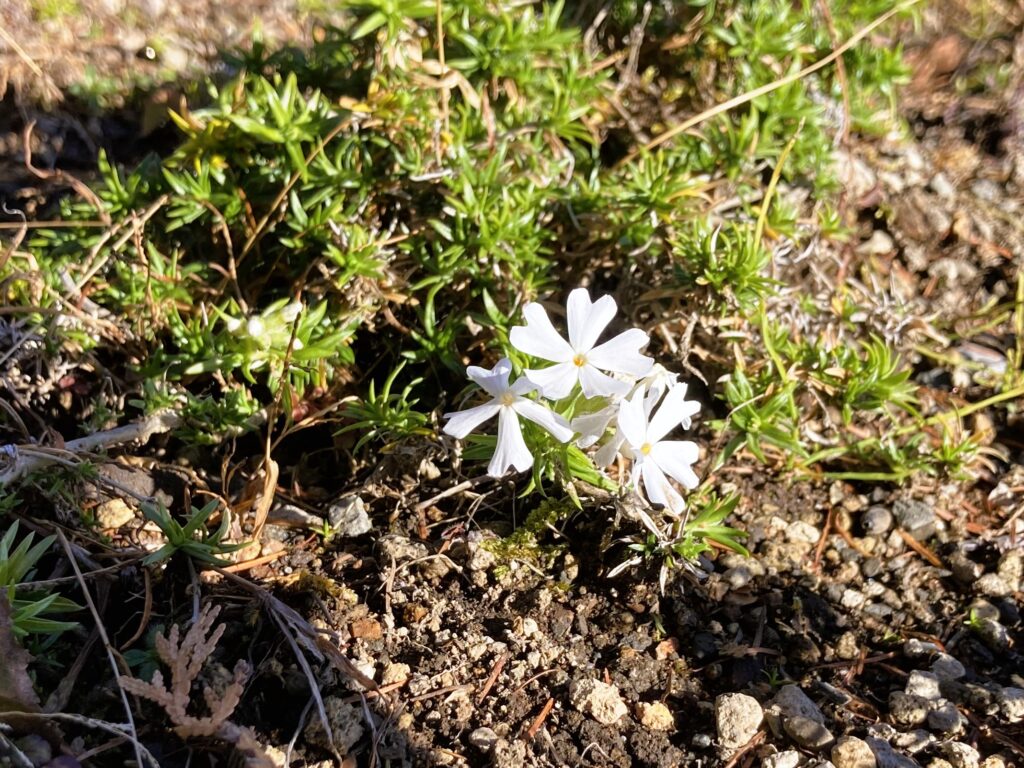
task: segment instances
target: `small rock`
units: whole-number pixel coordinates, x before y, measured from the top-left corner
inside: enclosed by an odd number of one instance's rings
[[[835,740],[832,734],[822,723],[807,717],[796,716],[783,718],[783,728],[786,733],[798,746],[814,751],[823,751],[831,747]]]
[[[713,739],[709,734],[703,733],[695,733],[691,740],[691,744],[698,749],[707,749],[712,745]]]
[[[715,701],[715,715],[719,743],[725,748],[735,748],[745,745],[757,732],[764,718],[764,712],[758,701],[749,695],[738,693],[720,694]]]
[[[930,708],[928,700],[917,696],[898,691],[890,693],[889,701],[890,715],[892,720],[896,723],[907,726],[916,726],[925,722]]]
[[[931,672],[937,676],[940,680],[957,680],[963,678],[966,674],[966,670],[962,663],[947,653],[939,653],[931,665]]]
[[[280,504],[274,506],[268,514],[267,522],[274,525],[291,528],[308,528],[317,530],[323,527],[323,519],[291,504]]]
[[[612,725],[629,712],[622,699],[618,688],[595,679],[588,678],[574,680],[570,685],[570,701],[577,710],[590,715],[598,722],[604,725]]]
[[[642,725],[650,730],[661,731],[670,731],[675,729],[675,720],[671,712],[666,705],[661,702],[650,703],[642,702],[637,705],[638,717]]]
[[[859,657],[860,649],[856,633],[854,632],[845,632],[839,639],[836,644],[835,653],[838,658],[846,660],[851,660]]]
[[[348,753],[356,744],[364,733],[364,713],[361,705],[354,702],[346,702],[342,697],[330,696],[324,698],[323,702],[328,722],[332,730],[334,747],[343,754]],[[331,746],[320,717],[313,716],[304,732],[306,740],[317,746],[330,750]]]
[[[380,640],[383,635],[383,630],[381,624],[375,619],[371,617],[366,617],[353,621],[350,626],[350,632],[353,638],[362,639],[370,641]]]
[[[932,506],[922,501],[910,499],[899,499],[894,503],[893,512],[900,526],[914,538],[920,541],[930,538],[936,532],[936,516]]]
[[[860,608],[867,600],[866,596],[858,590],[848,588],[844,590],[839,603],[845,608],[849,610],[855,610]]]
[[[966,553],[958,549],[949,557],[948,562],[949,566],[953,573],[955,579],[961,583],[967,585],[973,584],[981,575],[983,571],[983,566],[969,558]]]
[[[819,723],[825,723],[824,715],[817,704],[806,695],[800,687],[794,684],[788,684],[781,687],[771,702],[771,706],[785,717],[804,717]]]
[[[930,188],[940,197],[948,200],[954,197],[956,193],[956,189],[943,173],[939,172],[932,177],[929,183]]]
[[[831,759],[837,768],[876,768],[876,760],[873,752],[866,742],[859,738],[850,736],[846,736],[837,740],[831,751]]]
[[[772,754],[764,758],[762,762],[762,768],[796,768],[800,765],[802,757],[800,753],[794,750],[787,750]]]
[[[362,535],[372,530],[373,526],[362,499],[356,495],[347,495],[328,508],[328,522],[337,535],[350,538]]]
[[[986,618],[978,622],[975,626],[976,631],[981,640],[991,649],[995,651],[1002,651],[1009,647],[1009,634],[1007,628],[998,621],[990,618]]]
[[[1009,550],[1000,559],[997,569],[997,574],[1010,589],[1012,591],[1020,591],[1024,578],[1024,555],[1018,550]]]
[[[490,753],[496,745],[499,739],[498,735],[493,729],[486,727],[480,727],[471,732],[468,737],[469,744],[486,754]]]
[[[904,733],[898,733],[890,740],[893,746],[904,750],[912,755],[928,749],[936,743],[936,737],[924,729],[915,729]]]
[[[938,676],[933,673],[923,672],[914,670],[910,675],[905,686],[905,693],[930,700],[937,700],[941,698]]]
[[[927,726],[933,730],[946,734],[958,732],[966,725],[966,720],[953,703],[945,700],[940,700],[927,715]]]
[[[381,674],[380,684],[384,686],[404,681],[410,678],[411,674],[411,669],[410,665],[403,663],[390,663],[384,665]]]
[[[861,570],[865,578],[871,579],[879,575],[884,568],[880,557],[870,557],[865,559],[861,567]],[[872,539],[867,539],[864,541],[875,541]]]
[[[923,656],[929,656],[942,650],[935,643],[923,641],[916,638],[910,638],[905,643],[903,647],[903,651],[905,655],[911,658],[917,658]]]
[[[989,601],[980,598],[973,601],[969,607],[969,612],[974,619],[979,620],[988,619],[999,620],[1000,616],[1000,612],[998,608]]]
[[[95,511],[95,515],[98,526],[104,530],[117,530],[135,519],[135,512],[123,499],[115,498],[100,504]]]
[[[1024,718],[1024,689],[1013,687],[1005,687],[996,693],[995,700],[998,705],[1003,716],[1011,723],[1021,722]]]
[[[871,535],[881,535],[886,533],[892,528],[893,522],[893,515],[885,506],[875,505],[866,510],[862,517],[862,524],[865,532]]]
[[[787,541],[795,543],[817,543],[821,536],[820,530],[815,526],[803,521],[797,520],[788,525],[784,535]]]
[[[901,754],[894,749],[889,743],[879,738],[869,737],[867,742],[875,757],[877,768],[921,768],[920,764],[916,761],[909,757]]]
[[[874,256],[884,255],[894,252],[895,248],[894,242],[891,236],[883,230],[875,229],[869,239],[857,246],[856,251],[859,255]]]
[[[1005,597],[1010,595],[1013,591],[1004,579],[998,573],[989,573],[978,578],[974,585],[975,589],[981,594],[992,597]]]
[[[980,763],[980,755],[978,751],[967,744],[956,741],[950,741],[941,745],[940,749],[943,755],[954,768],[978,768]]]

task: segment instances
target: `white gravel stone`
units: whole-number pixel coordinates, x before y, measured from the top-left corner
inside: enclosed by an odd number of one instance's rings
[[[820,538],[821,534],[820,530],[812,524],[797,520],[788,525],[784,535],[787,541],[797,543],[817,543]]]
[[[933,730],[946,734],[956,733],[966,726],[967,722],[965,718],[953,703],[945,700],[939,700],[928,714],[927,719],[927,726]]]
[[[910,675],[905,686],[905,693],[931,700],[937,700],[941,698],[938,676],[933,673],[918,671],[914,670]]]
[[[944,756],[954,768],[978,768],[981,756],[978,751],[969,745],[958,741],[950,741],[941,745],[940,750]]]
[[[743,746],[756,734],[764,718],[764,712],[759,702],[751,696],[741,693],[720,694],[715,700],[715,713],[719,744],[729,749]]]
[[[570,700],[574,707],[585,714],[589,714],[598,722],[604,725],[612,725],[628,713],[627,705],[623,701],[617,687],[592,678],[575,679],[570,685]]]
[[[764,758],[762,762],[762,768],[796,768],[800,765],[802,758],[800,753],[794,750],[787,750],[772,754]]]
[[[328,519],[332,528],[340,537],[355,537],[370,532],[373,526],[364,503],[358,495],[350,495],[344,497],[328,508]]]
[[[911,658],[917,658],[923,656],[928,656],[941,651],[940,647],[935,643],[923,641],[916,638],[911,638],[904,643],[903,650],[904,654]]]
[[[832,748],[831,758],[836,768],[878,768],[875,756],[868,744],[863,740],[857,737],[847,736],[839,739]]]

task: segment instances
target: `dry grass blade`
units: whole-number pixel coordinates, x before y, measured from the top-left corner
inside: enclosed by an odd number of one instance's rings
[[[631,161],[643,152],[649,151],[669,141],[677,136],[706,121],[806,77],[830,65],[848,51],[859,43],[872,32],[898,14],[903,12],[917,4],[921,0],[908,0],[880,16],[853,35],[842,45],[820,60],[796,72],[754,89],[712,107],[688,119],[659,135],[641,148],[635,149],[623,157],[616,165],[621,166]]]
[[[87,605],[95,623],[96,629],[104,646],[119,692],[128,723],[128,735],[131,739],[136,756],[137,765],[141,766],[143,762],[142,753],[135,726],[133,713],[124,688],[114,649],[111,643],[88,586],[82,574],[75,556],[62,530],[58,528],[56,533],[69,562],[76,576]]]

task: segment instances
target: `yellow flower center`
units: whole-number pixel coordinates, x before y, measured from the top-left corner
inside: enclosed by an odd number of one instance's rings
[[[586,365],[587,361],[585,356],[581,354],[578,354],[573,357],[573,362],[577,367],[581,367]]]
[[[640,452],[645,456],[649,454],[652,449],[652,445],[648,442],[645,442],[640,448]]]
[[[506,392],[501,395],[500,400],[501,404],[505,406],[511,406],[515,402],[516,396],[510,392]]]

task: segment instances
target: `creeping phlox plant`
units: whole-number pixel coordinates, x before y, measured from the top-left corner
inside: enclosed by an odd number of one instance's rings
[[[494,416],[498,417],[497,439],[487,472],[497,478],[511,469],[522,472],[534,466],[536,456],[563,457],[566,471],[573,473],[572,451],[591,451],[593,464],[604,469],[620,458],[631,463],[628,485],[676,517],[685,511],[685,501],[672,480],[688,490],[700,484],[692,467],[700,453],[695,442],[666,439],[676,427],[689,428],[700,403],[686,399],[687,386],[641,351],[650,341],[644,331],[632,328],[602,343],[597,343],[618,309],[612,296],[604,296],[592,303],[587,290],[580,288],[570,292],[566,309],[568,341],[556,330],[542,305],[530,302],[523,309],[526,325],[512,327],[509,338],[514,349],[530,358],[552,364],[544,367],[526,367],[513,382],[514,364],[508,357],[500,359],[491,370],[470,365],[466,375],[490,397],[486,403],[446,415],[445,433],[462,440]],[[613,484],[608,475],[601,471],[602,486]]]

